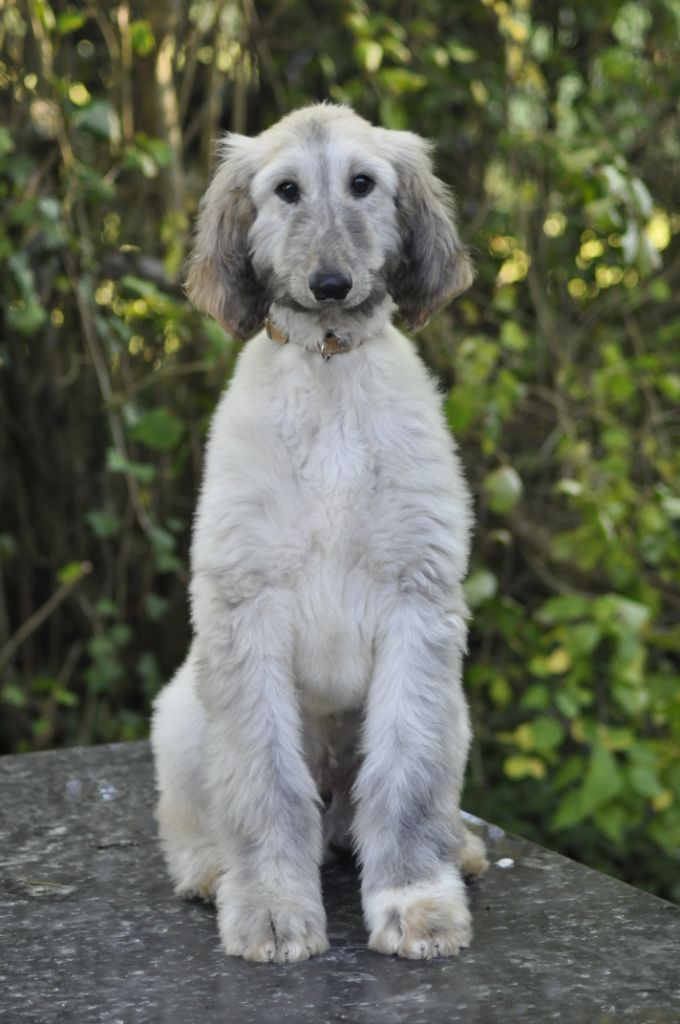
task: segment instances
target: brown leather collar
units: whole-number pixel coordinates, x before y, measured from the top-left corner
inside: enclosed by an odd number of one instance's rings
[[[326,330],[322,339],[317,343],[317,348],[324,361],[329,361],[332,355],[344,353],[350,350],[350,345],[348,341],[331,330]],[[265,319],[265,329],[268,337],[279,345],[286,345],[290,340],[288,335],[270,316]]]

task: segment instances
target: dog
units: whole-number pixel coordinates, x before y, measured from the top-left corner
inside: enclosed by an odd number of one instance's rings
[[[484,844],[460,821],[459,800],[470,739],[469,717],[461,683],[468,614],[461,586],[467,566],[472,507],[435,384],[408,338],[391,323],[396,309],[414,331],[473,280],[470,259],[458,236],[450,193],[432,171],[430,143],[409,132],[374,127],[346,106],[319,104],[295,111],[254,138],[231,134],[222,141],[219,166],[202,201],[186,286],[189,299],[239,337],[250,337],[211,424],[192,546],[191,598],[193,641],[186,661],[155,701],[151,733],[159,795],[157,818],[165,858],[178,895],[214,899],[225,953],[256,961],[296,962],[329,949],[319,875],[324,852],[353,849],[360,863],[362,904],[372,950],[414,959],[454,955],[471,941],[471,919],[463,876],[485,868]]]

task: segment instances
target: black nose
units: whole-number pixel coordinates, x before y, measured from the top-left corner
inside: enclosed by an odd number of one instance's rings
[[[309,280],[309,286],[315,298],[319,301],[330,299],[338,300],[344,299],[352,287],[352,279],[350,275],[342,273],[321,273],[317,272],[310,275]]]

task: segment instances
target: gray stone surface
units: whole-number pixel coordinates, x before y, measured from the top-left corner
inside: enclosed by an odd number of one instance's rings
[[[154,834],[151,760],[147,744],[128,744],[0,759],[0,1021],[12,1024],[27,1022],[214,1024],[332,1024],[436,1024],[557,1021],[572,1024],[678,1024],[680,1020],[680,909],[485,824],[478,824],[489,845],[491,868],[471,890],[475,927],[474,945],[455,959],[430,962],[399,961],[366,951],[355,873],[349,866],[327,868],[323,878],[332,950],[323,957],[298,965],[256,965],[225,957],[219,948],[213,908],[204,904],[179,902],[172,894]]]

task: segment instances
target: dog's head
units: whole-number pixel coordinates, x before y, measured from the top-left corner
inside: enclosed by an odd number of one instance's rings
[[[470,285],[473,271],[455,225],[452,200],[444,184],[433,174],[429,143],[414,134],[374,127],[346,107],[324,104],[298,110],[253,139],[230,133],[221,144],[221,161],[200,207],[195,243],[187,280],[187,293],[194,303],[241,337],[260,327],[272,301],[312,315],[332,306],[338,317],[367,312],[390,294],[410,328],[420,328],[435,311]]]

